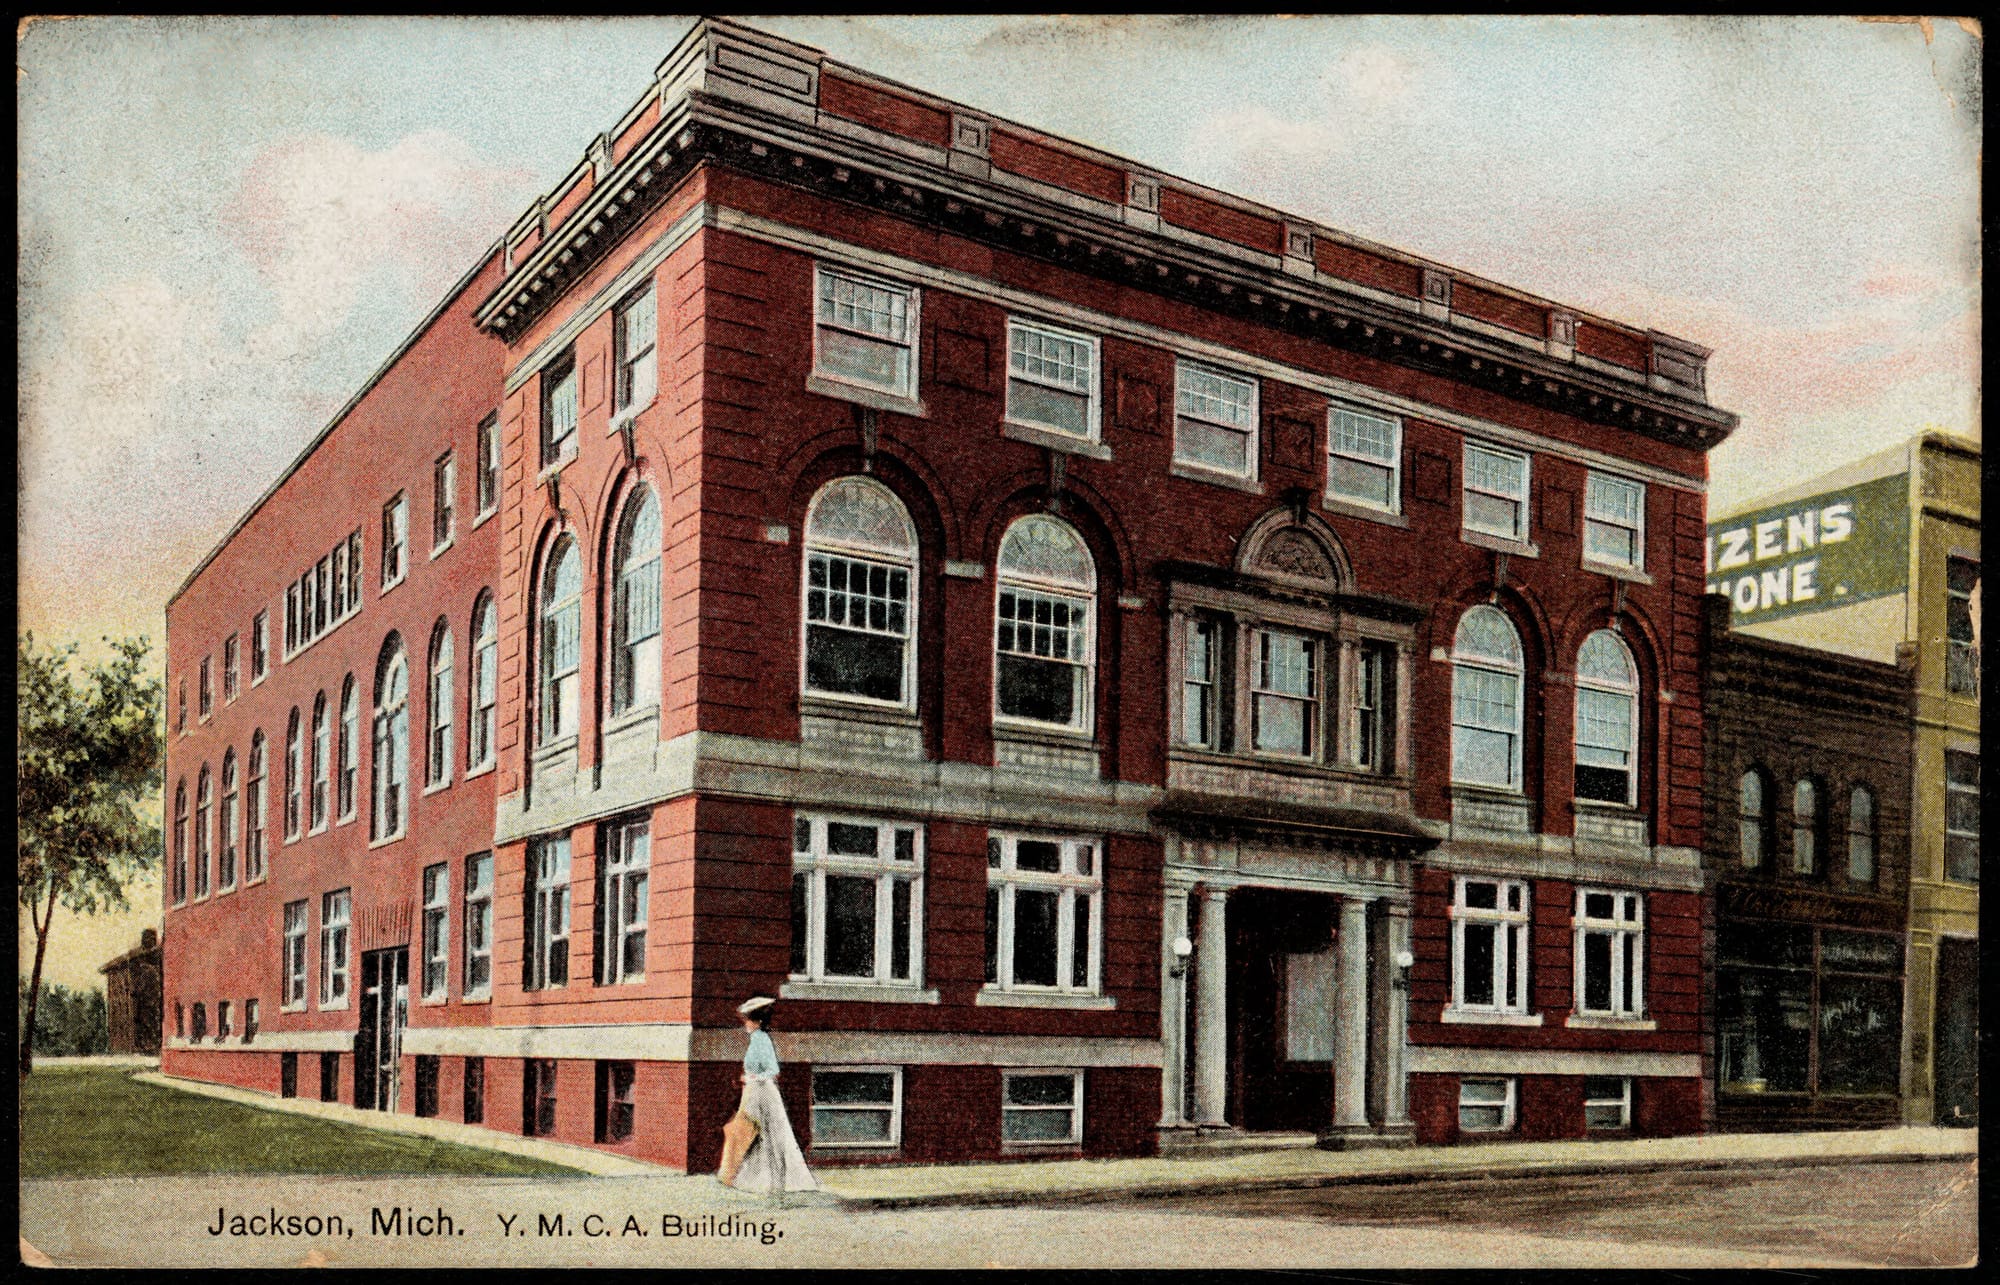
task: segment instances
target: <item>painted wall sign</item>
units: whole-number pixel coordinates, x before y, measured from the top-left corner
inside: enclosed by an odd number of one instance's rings
[[[1908,578],[1909,503],[1907,473],[1899,473],[1709,524],[1706,545],[1706,591],[1731,597],[1733,623],[1741,624],[1821,611],[1905,592]]]

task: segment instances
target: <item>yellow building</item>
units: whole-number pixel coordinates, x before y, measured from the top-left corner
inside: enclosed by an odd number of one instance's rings
[[[1898,447],[1710,518],[1707,587],[1732,598],[1732,627],[1760,636],[1886,662],[1913,650],[1917,661],[1906,1011],[1903,1032],[1905,1118],[1909,1123],[1977,1123],[1979,802],[1979,627],[1981,448],[1976,441],[1929,431]]]

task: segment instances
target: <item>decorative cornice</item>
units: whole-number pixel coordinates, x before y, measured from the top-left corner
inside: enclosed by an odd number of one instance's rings
[[[815,108],[823,77],[814,52],[727,24],[699,24],[668,63],[691,70],[661,80],[661,121],[608,171],[566,218],[546,231],[475,315],[476,323],[513,342],[698,163],[720,164],[760,179],[859,204],[986,244],[1512,398],[1692,450],[1711,449],[1733,430],[1738,417],[1707,405],[1701,388],[1704,348],[1664,335],[1646,335],[1647,371],[1627,370],[1577,354],[1558,327],[1547,337],[1521,336],[1450,313],[1450,274],[1428,267],[1431,281],[1446,280],[1424,300],[1403,301],[1364,286],[1351,289],[1301,260],[1298,251],[1334,234],[1289,222],[1280,253],[1264,254],[1161,223],[1140,197],[1158,202],[1161,180],[1141,174],[1122,208],[978,166],[952,165],[950,149],[918,145]],[[751,89],[732,71],[728,53],[739,39],[760,42],[747,65],[778,67]],[[508,245],[523,244],[538,225],[525,219]],[[1228,197],[1232,209],[1262,209]]]

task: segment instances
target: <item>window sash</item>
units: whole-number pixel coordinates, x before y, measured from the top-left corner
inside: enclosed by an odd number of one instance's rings
[[[1213,620],[1183,618],[1181,716],[1178,729],[1180,744],[1214,749],[1218,742],[1217,682],[1219,627]]]
[[[449,965],[449,881],[447,863],[438,863],[425,869],[422,878],[423,891],[422,918],[421,997],[425,999],[441,999],[447,994]]]
[[[1186,362],[1177,363],[1175,463],[1246,477],[1255,474],[1258,419],[1258,386],[1256,381]]]
[[[1097,380],[1097,341],[1093,338],[1031,323],[1010,321],[1006,419],[1085,440],[1095,440],[1098,433]],[[1059,407],[1074,407],[1074,421]]]
[[[1643,565],[1643,542],[1645,487],[1643,483],[1593,472],[1587,476],[1585,510],[1585,553],[1593,560],[1637,568]]]
[[[1461,1132],[1506,1132],[1514,1127],[1517,1082],[1513,1079],[1483,1079],[1465,1078],[1460,1081],[1458,1125]]]
[[[1525,539],[1529,493],[1529,461],[1526,456],[1498,451],[1467,443],[1464,451],[1463,522],[1467,529],[1507,539]],[[1482,516],[1480,508],[1504,507],[1513,514],[1506,524]],[[1483,505],[1475,503],[1475,497],[1484,497],[1489,503]]]
[[[793,864],[794,890],[794,955],[791,974],[796,980],[899,987],[920,987],[923,978],[924,902],[923,828],[883,820],[803,813],[795,818]],[[850,948],[866,948],[866,970],[840,971],[829,959],[834,930],[831,880],[873,885],[866,902],[869,924],[864,936],[851,941]],[[873,833],[873,854],[832,852],[831,829],[836,826]],[[803,891],[803,906],[795,899]]]
[[[285,1005],[289,1008],[303,1007],[306,1002],[307,968],[308,905],[305,900],[285,904],[283,962],[285,982]]]
[[[497,421],[490,417],[479,425],[477,440],[476,494],[475,499],[478,514],[482,516],[491,512],[497,507],[501,467],[500,450],[501,445]]]
[[[320,941],[321,957],[320,983],[321,989],[320,1000],[323,1007],[345,1007],[348,1001],[350,960],[348,955],[349,939],[350,894],[344,891],[327,895],[323,901]]]
[[[567,837],[543,841],[532,850],[524,986],[528,990],[558,989],[567,985],[570,924],[570,892],[571,848]]]
[[[607,830],[607,848],[599,871],[597,980],[600,985],[619,984],[642,980],[645,974],[645,953],[649,915],[650,832],[646,821],[617,824]]]
[[[447,455],[438,461],[434,467],[433,548],[439,548],[453,540],[455,532],[455,503],[456,473],[454,456]]]
[[[1452,924],[1452,1008],[1462,1011],[1498,1013],[1526,1013],[1530,907],[1526,885],[1519,881],[1457,879],[1450,913]],[[1490,957],[1476,979],[1468,972],[1472,940],[1490,945]],[[1469,891],[1473,886],[1494,888],[1495,907],[1470,906]],[[1475,998],[1482,993],[1489,999]]]
[[[993,931],[988,943],[988,986],[1001,991],[1093,995],[1101,994],[1103,919],[1102,844],[1096,839],[1034,835],[997,835],[989,839],[988,898]],[[1053,947],[1054,983],[1023,980],[1019,956],[1021,923],[1020,904],[1023,894],[1054,899]],[[1053,843],[1058,849],[1057,871],[1022,870],[1018,862],[1021,843]]]
[[[900,1146],[902,1115],[902,1068],[876,1065],[853,1066],[813,1066],[810,1110],[813,1122],[811,1145],[814,1151],[837,1149],[892,1148]],[[852,1101],[830,1101],[821,1099],[822,1077],[880,1077],[885,1081],[886,1097]],[[839,1136],[843,1131],[830,1127],[839,1117],[882,1117],[880,1136],[870,1137]]]
[[[1521,781],[1522,674],[1458,660],[1453,665],[1453,782],[1518,789]]]
[[[1003,1072],[1001,1105],[1003,1146],[1011,1147],[1048,1146],[1076,1146],[1082,1142],[1082,1112],[1083,1106],[1082,1071],[1066,1069],[1045,1070],[1022,1069]],[[1036,1103],[1014,1101],[1015,1085],[1029,1081],[1062,1081],[1068,1085],[1069,1098],[1067,1102]],[[1058,1116],[1066,1117],[1067,1128],[1061,1136],[1009,1136],[1017,1129],[1033,1120]]]
[[[649,285],[625,303],[617,312],[616,329],[618,371],[615,408],[623,411],[651,403],[657,390],[657,367],[654,361],[657,333],[657,304],[655,290]]]
[[[543,462],[545,466],[555,463],[573,451],[578,427],[578,402],[577,373],[573,364],[558,374],[545,392],[543,410]]]
[[[490,993],[491,983],[493,858],[489,853],[468,858],[465,871],[463,901],[464,907],[462,999],[480,998]]]
[[[1587,1015],[1639,1019],[1644,1017],[1644,904],[1642,894],[1594,888],[1577,888],[1574,915],[1574,1000],[1577,1012]],[[1597,941],[1605,943],[1601,952],[1592,945]]]

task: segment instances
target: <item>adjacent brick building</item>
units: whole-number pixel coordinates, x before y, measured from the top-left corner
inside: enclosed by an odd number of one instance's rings
[[[362,1056],[362,1080],[329,1092],[709,1168],[736,1098],[742,997],[777,993],[782,1087],[814,1162],[1140,1153],[1214,1129],[1312,1129],[1329,1143],[1694,1130],[1701,1121],[1701,590],[1705,453],[1735,425],[1703,393],[1704,349],[1528,296],[913,90],[730,22],[702,22],[661,66],[657,83],[532,210],[170,605],[170,671],[182,682],[298,576],[269,553],[364,530],[359,618],[204,723],[170,745],[170,792],[352,671],[375,694],[406,641],[411,794],[436,708],[491,736],[491,773],[453,772],[378,840],[363,823],[271,852],[271,887],[169,909],[169,994],[176,1005],[265,996],[255,1041],[173,1040],[170,1072],[299,1090],[297,1055]],[[493,513],[386,596],[377,589],[379,508],[402,489],[422,530],[434,462],[455,452],[463,530],[475,506],[466,478],[498,451]],[[308,954],[347,951],[359,1004],[276,1014],[287,904],[309,911]],[[364,801],[405,751],[386,708],[358,765]],[[414,682],[439,618],[466,644],[440,685]],[[422,1002],[425,958],[441,961],[439,1003]]]
[[[1914,735],[1914,654],[1897,667],[1731,632],[1729,600],[1714,594],[1710,603],[1704,728],[1708,744],[1706,853],[1713,895],[1713,1118],[1721,1129],[1841,1128],[1902,1122],[1902,1038],[1910,860],[1910,807]]]
[[[156,929],[143,929],[139,945],[102,965],[99,970],[105,978],[108,1049],[113,1054],[158,1054],[162,1044],[162,954]]]

